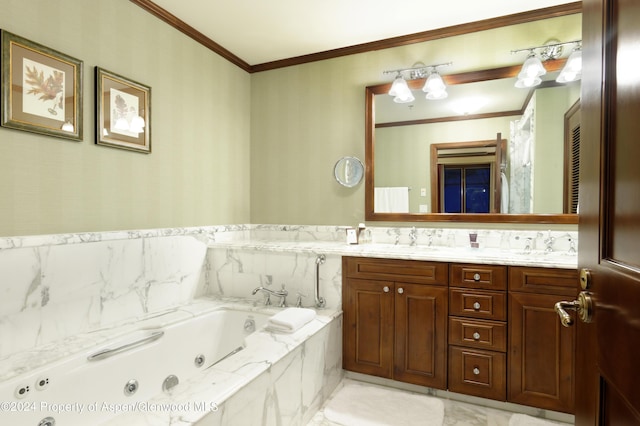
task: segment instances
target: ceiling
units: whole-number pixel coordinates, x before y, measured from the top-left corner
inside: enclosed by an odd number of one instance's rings
[[[325,0],[313,2],[306,0],[278,0],[266,1],[244,0],[225,1],[215,0],[153,0],[152,2],[184,22],[252,66],[280,60],[412,34],[548,7],[571,3],[573,0],[449,0],[438,3],[424,0],[404,0],[392,2],[377,0]]]

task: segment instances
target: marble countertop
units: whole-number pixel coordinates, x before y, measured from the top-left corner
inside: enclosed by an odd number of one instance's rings
[[[319,241],[280,241],[245,240],[210,243],[208,248],[215,248],[277,252],[308,253],[342,256],[353,256],[430,261],[455,262],[553,268],[577,269],[577,254],[563,251],[532,251],[528,252],[490,248],[448,247],[417,245],[373,243],[369,244],[349,244],[337,242]]]

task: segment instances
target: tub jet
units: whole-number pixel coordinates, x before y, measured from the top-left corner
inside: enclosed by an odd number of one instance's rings
[[[38,426],[55,426],[56,422],[54,418],[52,417],[45,417],[47,418],[43,418],[38,424]]]
[[[124,389],[124,393],[126,396],[130,396],[136,393],[139,387],[138,381],[134,379],[128,381],[125,385]]]
[[[179,380],[177,376],[173,375],[169,375],[164,381],[162,386],[163,392],[167,392],[174,387],[179,384]]]

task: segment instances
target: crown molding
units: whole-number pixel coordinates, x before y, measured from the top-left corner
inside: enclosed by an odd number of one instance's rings
[[[539,20],[569,15],[583,12],[581,1],[509,15],[407,35],[335,49],[259,64],[251,65],[228,50],[150,0],[129,0],[133,3],[175,28],[247,72],[254,73],[340,57],[345,56],[413,44],[480,31]]]

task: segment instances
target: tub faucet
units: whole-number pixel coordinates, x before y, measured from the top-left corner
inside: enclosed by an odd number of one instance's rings
[[[281,298],[278,307],[286,307],[286,296],[288,295],[288,291],[284,288],[284,284],[283,287],[280,291],[274,291],[270,289],[261,286],[256,288],[252,292],[252,296],[260,292],[266,294],[264,303],[266,306],[271,305],[270,296],[273,295]]]

